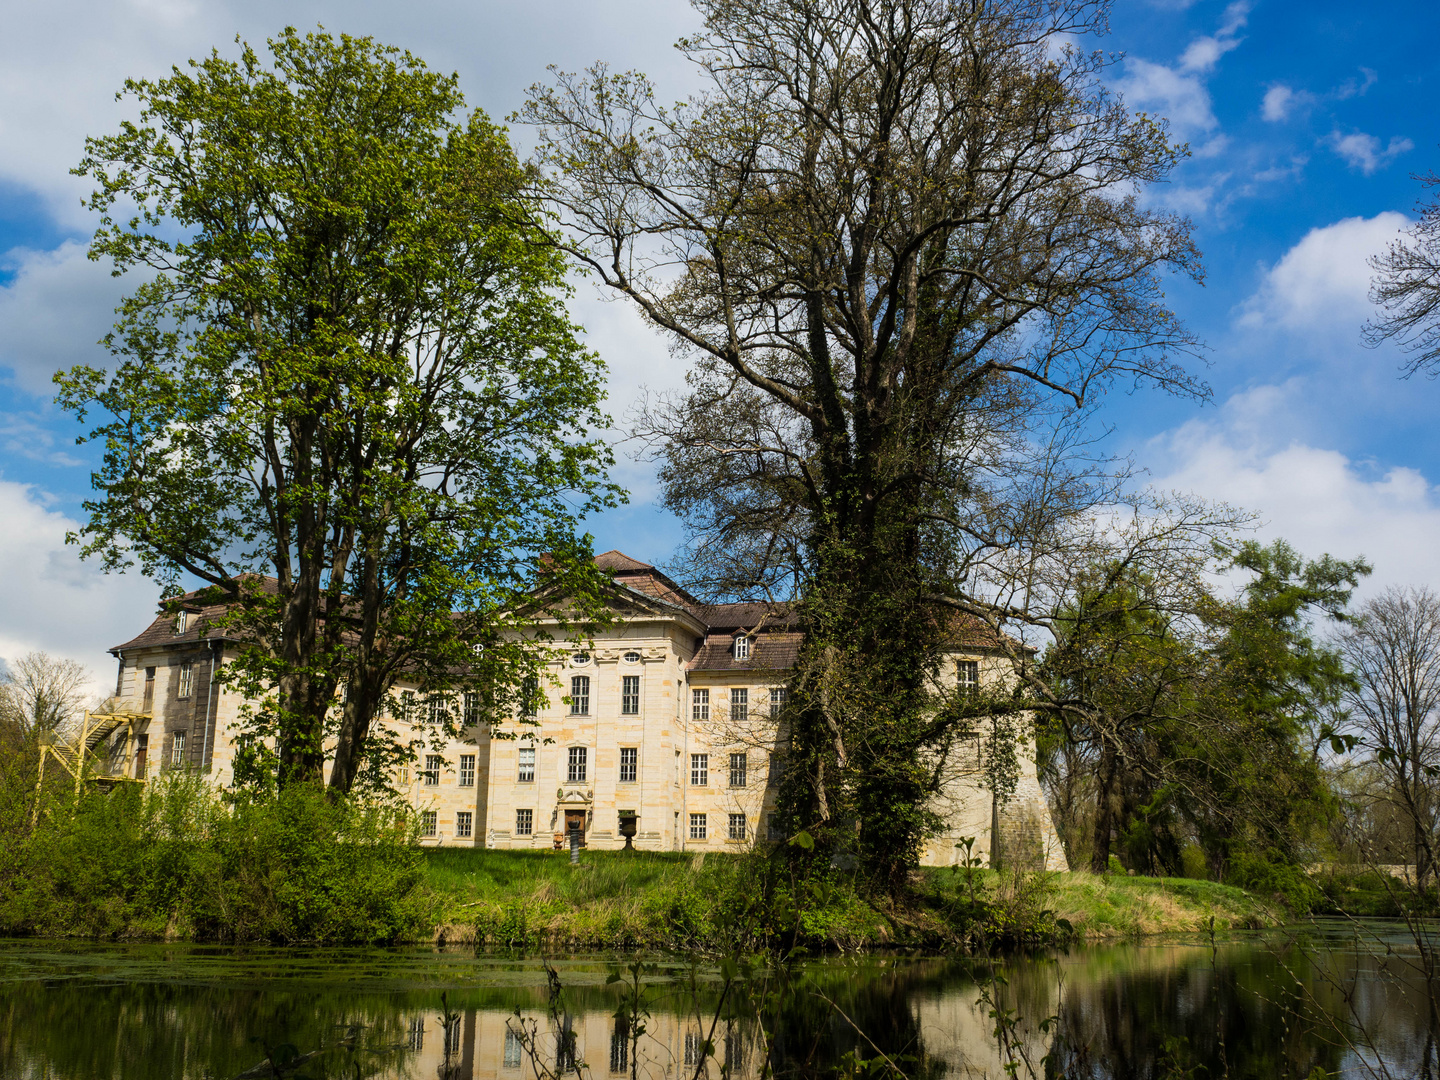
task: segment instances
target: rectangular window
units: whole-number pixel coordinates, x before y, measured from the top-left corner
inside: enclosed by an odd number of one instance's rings
[[[527,783],[535,781],[536,767],[536,750],[532,747],[520,747],[519,755],[518,781]]]
[[[708,754],[691,754],[691,786],[708,786]]]
[[[611,1035],[609,1071],[613,1074],[623,1075],[629,1070],[629,1050],[630,1030],[628,1020],[624,1017],[617,1017]]]
[[[424,1043],[425,1019],[417,1017],[410,1021],[408,1044],[411,1051],[422,1051]]]
[[[748,756],[744,751],[739,753],[731,753],[729,757],[729,786],[733,788],[742,788],[747,786]]]
[[[424,786],[438,786],[443,760],[440,755],[426,755],[426,767],[422,772]]]
[[[427,722],[433,725],[445,723],[448,719],[449,710],[442,695],[435,693],[427,694],[426,702],[427,708]]]
[[[466,726],[477,726],[481,723],[480,694],[476,691],[465,691],[463,695],[463,721]]]
[[[416,718],[415,703],[416,696],[414,691],[406,690],[401,692],[400,699],[400,712],[399,719],[408,722],[412,721]]]
[[[468,838],[472,836],[473,824],[473,812],[457,812],[455,834],[457,838]]]
[[[178,698],[189,698],[192,692],[193,676],[193,663],[185,662],[180,665],[179,670],[177,693]]]
[[[746,815],[742,813],[729,813],[728,818],[728,836],[729,840],[744,841],[747,836]]]
[[[567,783],[583,783],[587,780],[588,749],[584,747],[570,747],[568,753]]]
[[[710,695],[708,689],[694,689],[692,693],[692,720],[697,721],[709,721]]]
[[[171,765],[178,766],[183,764],[186,741],[186,732],[177,731],[173,733],[172,740]]]
[[[470,754],[460,755],[459,762],[459,775],[458,780],[459,786],[466,787],[475,786],[475,763],[476,755]]]
[[[517,809],[515,831],[517,835],[528,836],[533,834],[533,810],[529,809]]]
[[[638,748],[628,747],[620,747],[619,782],[626,783],[632,783],[637,781],[638,755]]]
[[[505,1055],[504,1068],[520,1068],[520,1035],[507,1027],[505,1031]]]
[[[684,1046],[684,1064],[688,1066],[697,1066],[702,1063],[704,1041],[703,1036],[697,1032],[686,1032]]]
[[[590,677],[577,675],[572,677],[570,714],[575,715],[588,715],[589,711],[590,685]]]
[[[435,837],[437,834],[437,812],[433,811],[422,811],[421,816],[421,835],[425,837]]]
[[[787,699],[788,693],[786,688],[771,688],[769,692],[770,716],[771,720],[778,720]]]
[[[767,836],[770,841],[778,841],[784,838],[778,814],[772,812],[767,815]]]
[[[522,1053],[522,1047],[520,1038],[516,1031],[507,1027],[505,1037],[503,1067],[517,1069],[521,1067]]]
[[[732,688],[730,694],[730,715],[733,720],[739,720],[748,717],[748,688]]]
[[[623,715],[638,715],[640,710],[640,676],[622,676],[622,706],[621,711]]]
[[[978,661],[970,660],[959,660],[957,664],[957,684],[963,690],[977,689],[979,681]]]
[[[537,699],[539,692],[539,682],[537,677],[527,675],[522,682],[521,698],[519,714],[524,717],[534,717],[537,713]]]
[[[693,813],[689,815],[690,825],[690,830],[689,835],[691,840],[703,840],[707,838],[707,815],[704,813]]]

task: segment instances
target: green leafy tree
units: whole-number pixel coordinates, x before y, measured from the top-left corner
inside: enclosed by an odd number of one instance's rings
[[[105,447],[80,541],[111,570],[137,563],[175,595],[187,575],[229,604],[224,624],[243,644],[227,679],[264,702],[250,717],[250,759],[283,784],[321,781],[326,733],[337,738],[331,788],[346,792],[367,764],[377,779],[406,746],[371,738],[399,675],[444,698],[447,727],[510,715],[539,662],[524,640],[533,624],[537,583],[582,611],[598,586],[574,518],[618,497],[604,477],[609,453],[591,433],[604,425],[600,361],[583,348],[563,306],[565,263],[554,247],[530,242],[542,224],[523,190],[528,180],[501,131],[480,112],[465,113],[456,77],[433,73],[416,57],[367,39],[288,30],[269,43],[269,63],[247,44],[236,61],[213,54],[160,81],[127,81],[124,93],[140,104],[139,120],[89,142],[78,172],[97,183],[89,205],[102,216],[90,253],[140,277],[106,343],[118,362],[109,371],[82,365],[58,376],[61,403],[80,416],[103,415],[88,436]],[[450,694],[471,693],[469,715],[455,715]]]

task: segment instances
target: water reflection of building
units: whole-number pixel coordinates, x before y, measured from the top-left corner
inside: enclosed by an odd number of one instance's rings
[[[480,722],[478,696],[423,698],[402,688],[400,714],[382,721],[425,744],[415,765],[400,770],[395,780],[422,815],[426,843],[479,847],[551,849],[573,828],[590,847],[623,847],[622,827],[633,827],[635,847],[651,850],[734,851],[767,837],[783,763],[780,719],[802,636],[789,606],[769,603],[704,604],[654,567],[611,550],[595,560],[610,578],[613,621],[590,640],[551,648],[549,702],[529,724],[510,723],[521,739],[494,739]],[[136,637],[112,650],[119,660],[114,719],[91,751],[115,776],[143,780],[164,769],[193,769],[228,785],[235,761],[237,724],[248,700],[216,679],[239,645],[215,622],[223,608],[203,605],[193,593]],[[974,837],[976,856],[991,851],[992,799],[982,784],[981,737],[959,738],[948,758],[933,764],[944,782],[935,807],[945,824],[922,856],[928,865],[958,862],[960,837]],[[1023,861],[1064,870],[1064,858],[1036,777],[1032,752],[1023,752],[1017,792],[998,817],[1007,850]],[[940,677],[943,690],[961,693],[1005,679],[1009,670],[1001,640],[980,622],[958,621]],[[438,722],[448,714],[461,722],[461,738],[444,739]]]
[[[448,1033],[442,1017],[433,1013],[412,1017],[405,1076],[443,1080],[503,1080],[535,1077],[531,1054],[537,1055],[544,1072],[575,1074],[577,1067],[586,1077],[635,1077],[641,1080],[679,1080],[699,1075],[718,1079],[723,1074],[738,1080],[759,1075],[760,1065],[752,1024],[720,1022],[714,1026],[713,1053],[706,1053],[712,1020],[658,1013],[643,1018],[644,1033],[637,1033],[611,1012],[594,1011],[562,1016],[559,1025],[544,1011],[526,1010],[509,1014],[494,1010],[471,1010],[461,1013]]]

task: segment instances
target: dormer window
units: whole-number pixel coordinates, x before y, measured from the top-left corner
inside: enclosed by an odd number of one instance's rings
[[[176,634],[183,634],[187,631],[189,611],[181,609],[178,613],[175,624],[175,630]]]
[[[742,634],[735,637],[733,651],[735,660],[745,660],[749,659],[751,642],[748,636]]]

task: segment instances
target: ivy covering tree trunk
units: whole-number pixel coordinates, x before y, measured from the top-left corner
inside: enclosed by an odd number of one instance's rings
[[[431,694],[471,693],[469,716],[449,712],[444,730],[530,711],[515,706],[539,660],[524,641],[535,610],[527,598],[541,581],[584,613],[598,586],[575,516],[615,502],[601,442],[602,368],[565,314],[563,256],[531,240],[542,225],[506,136],[479,111],[466,114],[456,78],[432,73],[416,57],[365,38],[286,32],[269,43],[269,62],[247,45],[235,61],[215,53],[162,80],[125,83],[141,114],[113,135],[91,139],[77,172],[96,181],[90,206],[102,216],[90,253],[139,278],[107,340],[114,366],[80,366],[58,376],[61,403],[83,418],[101,414],[89,436],[105,448],[80,541],[112,571],[137,562],[173,595],[197,578],[230,607],[223,621],[241,653],[224,677],[260,706],[251,710],[237,778],[320,783],[328,736],[337,739],[331,787],[344,792],[363,774],[380,784],[413,747],[378,736],[376,721],[401,674]]]
[[[705,29],[681,43],[705,88],[674,108],[662,105],[645,77],[599,67],[534,88],[520,117],[537,127],[545,194],[563,224],[564,243],[605,285],[632,300],[693,364],[688,393],[651,402],[637,425],[659,451],[667,503],[687,520],[694,541],[685,577],[714,596],[797,599],[806,637],[783,722],[793,746],[783,812],[792,835],[823,839],[815,852],[855,851],[883,889],[902,890],[935,821],[928,808],[941,756],[982,717],[1018,703],[937,694],[948,645],[971,618],[1000,617],[1010,599],[981,592],[989,565],[1112,495],[1114,474],[1098,463],[1083,434],[1092,407],[1115,382],[1203,394],[1181,364],[1195,344],[1163,303],[1162,275],[1199,272],[1186,221],[1145,207],[1137,192],[1165,178],[1181,154],[1160,122],[1132,113],[1103,86],[1109,56],[1078,51],[1074,40],[1105,30],[1105,3],[1015,0],[695,0]]]

